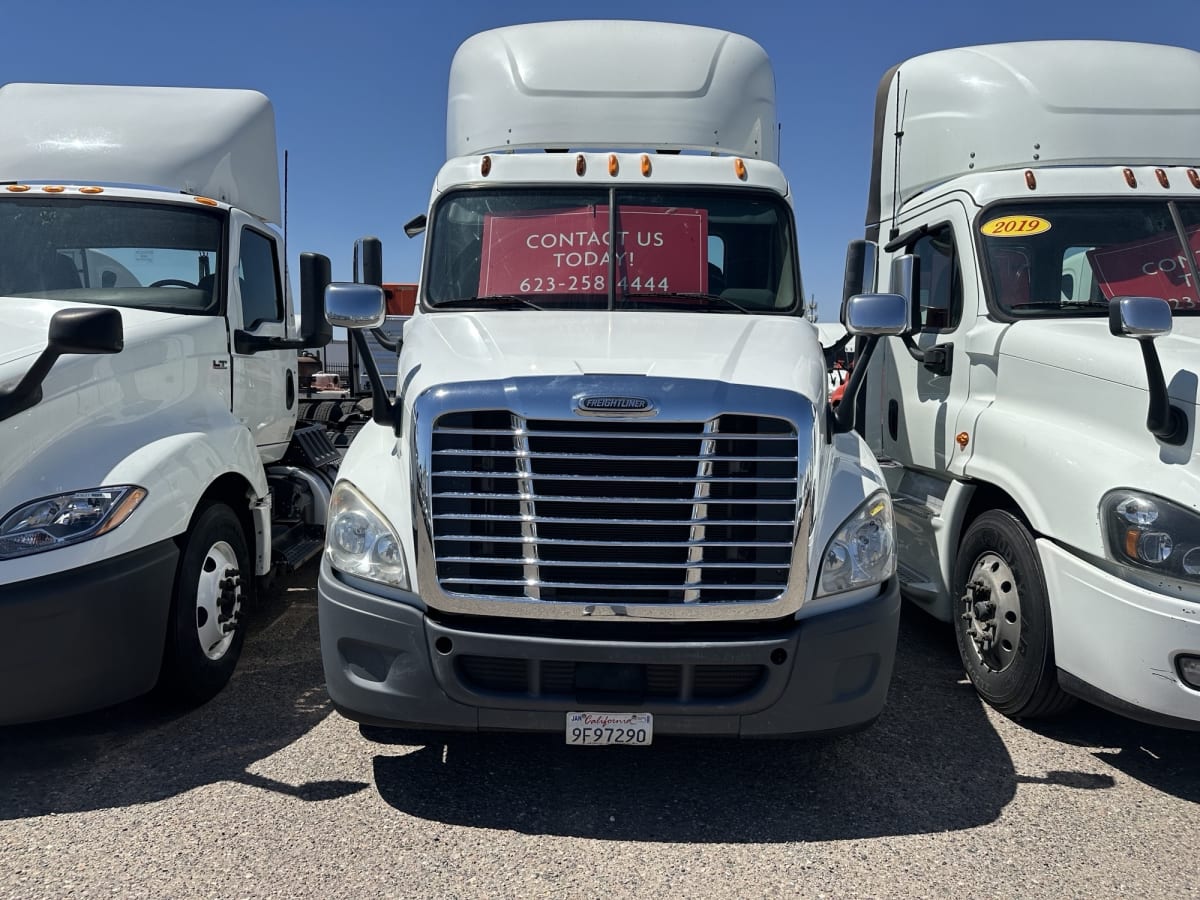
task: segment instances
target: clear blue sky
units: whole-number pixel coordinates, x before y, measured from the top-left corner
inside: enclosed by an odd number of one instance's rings
[[[471,33],[503,25],[552,19],[605,17],[677,21],[738,31],[763,44],[775,64],[783,166],[793,188],[806,292],[817,296],[823,321],[836,318],[846,242],[863,233],[875,89],[884,70],[907,57],[943,47],[1026,39],[1081,38],[1151,41],[1200,49],[1200,6],[1193,0],[1117,4],[1111,0],[1017,0],[961,3],[803,2],[608,2],[596,5],[555,2],[436,2],[418,4],[355,2],[224,2],[69,2],[9,0],[4,7],[0,81],[81,82],[255,88],[270,96],[275,106],[280,145],[290,156],[289,254],[293,273],[300,250],[316,250],[332,256],[335,278],[349,278],[352,242],[358,235],[375,234],[384,240],[385,277],[393,282],[417,280],[422,240],[405,238],[401,225],[426,209],[432,177],[443,160],[447,74],[453,51]]]

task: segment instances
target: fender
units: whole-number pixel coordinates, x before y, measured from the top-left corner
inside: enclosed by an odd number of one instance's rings
[[[134,484],[147,488],[148,496],[127,521],[109,533],[82,543],[4,562],[0,567],[0,584],[18,581],[97,562],[184,533],[202,493],[220,476],[236,472],[247,484],[247,508],[269,495],[266,477],[252,434],[230,413],[228,371],[211,364],[227,354],[223,320],[163,317],[156,330],[175,329],[169,336],[135,333],[123,352],[109,357],[69,357],[59,361],[46,381],[43,402],[0,425],[5,452],[0,455],[0,517],[39,497],[109,485]]]
[[[148,496],[124,524],[110,532],[92,540],[46,552],[6,561],[0,568],[0,583],[14,582],[83,566],[126,553],[184,533],[202,495],[222,475],[234,473],[247,482],[247,511],[269,495],[265,474],[258,460],[257,449],[245,427],[233,423],[228,427],[211,431],[168,435],[136,447],[128,455],[111,461],[81,460],[76,473],[57,490],[66,491],[111,485],[132,484],[147,488]],[[35,499],[44,494],[31,494],[13,506]],[[261,540],[260,534],[246,534],[247,542]]]

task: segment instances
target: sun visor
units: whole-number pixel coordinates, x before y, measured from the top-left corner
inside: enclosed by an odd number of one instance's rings
[[[614,21],[568,21],[512,26],[476,34],[461,45],[451,65],[447,117],[447,158],[518,149],[589,149],[696,150],[778,161],[774,75],[763,47],[743,36],[709,28],[650,22]]]
[[[274,116],[270,101],[260,92],[248,90],[13,83],[0,87],[0,181],[124,184],[177,190],[221,200],[270,222],[279,223],[281,210]]]

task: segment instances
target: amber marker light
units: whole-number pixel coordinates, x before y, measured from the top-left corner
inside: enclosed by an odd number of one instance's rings
[[[217,201],[207,197],[199,196],[195,196],[195,201],[204,205],[210,206],[214,206],[214,207],[218,205]]]
[[[1032,170],[1025,170],[1024,176],[1027,187],[1031,190],[1035,190],[1037,186],[1036,176]]]
[[[486,155],[482,157],[480,168],[481,176],[486,177],[489,175],[492,167],[492,161],[490,156]]]
[[[6,189],[11,192],[17,193],[26,192],[30,189],[28,185],[16,184],[6,185]]]
[[[616,154],[610,154],[608,161],[608,169],[610,176],[616,176],[619,171],[619,161]]]
[[[60,193],[65,191],[65,187],[57,185],[47,185],[42,188],[43,191],[49,193]]]
[[[1200,189],[1200,174],[1194,169],[1188,169],[1187,172],[1189,180],[1195,189]]]
[[[96,186],[86,186],[80,188],[80,192],[86,194],[98,194],[103,193],[103,188]]]
[[[1127,167],[1123,169],[1123,174],[1127,185],[1131,188],[1137,188],[1137,183],[1136,176],[1131,168]]]
[[[648,154],[643,154],[640,161],[641,171],[641,175],[648,177],[651,173],[651,161]]]
[[[970,439],[969,435],[966,431],[956,434],[956,442],[961,449],[965,449],[969,443]]]
[[[1138,559],[1138,548],[1141,532],[1136,529],[1129,529],[1126,534],[1125,550],[1128,556],[1134,559]]]
[[[575,169],[578,176],[582,176],[586,173],[587,165],[585,155],[581,153],[577,155]]]
[[[1155,175],[1160,185],[1164,188],[1169,188],[1170,186],[1167,174],[1163,168],[1155,168]]]
[[[734,163],[734,170],[737,177],[743,181],[747,179],[747,170],[744,161],[740,158],[735,158]]]

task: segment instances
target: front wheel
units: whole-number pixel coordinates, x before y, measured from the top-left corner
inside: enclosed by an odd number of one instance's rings
[[[1005,510],[988,510],[973,521],[962,538],[956,563],[955,586],[960,599],[954,623],[959,651],[966,672],[982,699],[1010,718],[1048,717],[1061,713],[1075,701],[1059,688],[1053,650],[1053,636],[1045,579],[1032,534],[1019,518]]]
[[[234,511],[222,502],[202,508],[185,537],[173,597],[160,684],[172,698],[189,703],[201,703],[215,696],[229,680],[236,665],[245,637],[245,605],[253,593],[254,579],[243,529]]]

